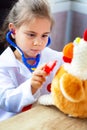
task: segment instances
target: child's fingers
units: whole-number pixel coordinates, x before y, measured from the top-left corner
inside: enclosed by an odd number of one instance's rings
[[[42,69],[42,67],[38,68],[31,74],[33,75],[42,76],[46,76],[46,72]]]
[[[34,75],[32,78],[33,81],[43,82],[47,79],[43,76],[42,76],[38,75],[40,76]]]

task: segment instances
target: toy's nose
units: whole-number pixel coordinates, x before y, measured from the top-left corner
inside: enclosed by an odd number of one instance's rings
[[[63,49],[63,59],[65,62],[69,62],[69,64],[72,60],[73,56],[73,48],[74,46],[72,42],[71,42],[67,44],[66,44]]]

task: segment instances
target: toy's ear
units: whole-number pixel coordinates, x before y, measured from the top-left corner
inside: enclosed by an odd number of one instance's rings
[[[67,44],[66,44],[63,49],[63,58],[64,62],[66,62],[71,63],[73,56],[73,48],[74,46],[72,42],[71,42]]]
[[[62,93],[66,99],[72,102],[78,102],[82,101],[85,97],[85,93],[84,88],[82,81],[74,76],[71,75],[71,74],[65,73],[67,74],[64,74],[60,80],[60,88]]]

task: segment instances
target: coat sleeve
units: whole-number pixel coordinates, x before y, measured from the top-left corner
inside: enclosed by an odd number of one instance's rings
[[[7,111],[12,112],[20,112],[23,107],[32,103],[36,101],[36,96],[34,96],[38,94],[33,95],[32,96],[30,81],[32,80],[30,79],[29,79],[23,83],[18,86],[15,85],[12,80],[8,73],[5,73],[7,72],[3,69],[4,70],[0,70],[0,108],[1,108]],[[38,91],[36,92],[38,93]]]

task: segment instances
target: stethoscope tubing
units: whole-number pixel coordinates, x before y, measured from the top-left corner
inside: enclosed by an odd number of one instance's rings
[[[6,34],[6,39],[8,43],[16,49],[17,49],[20,54],[21,54],[23,63],[28,67],[31,72],[33,71],[32,68],[36,68],[39,63],[40,59],[40,54],[38,54],[36,58],[26,58],[24,55],[23,51],[17,46],[15,42],[12,41],[10,37],[12,36],[10,35],[14,32],[10,31]],[[28,63],[28,60],[35,60],[35,64],[31,65]]]

